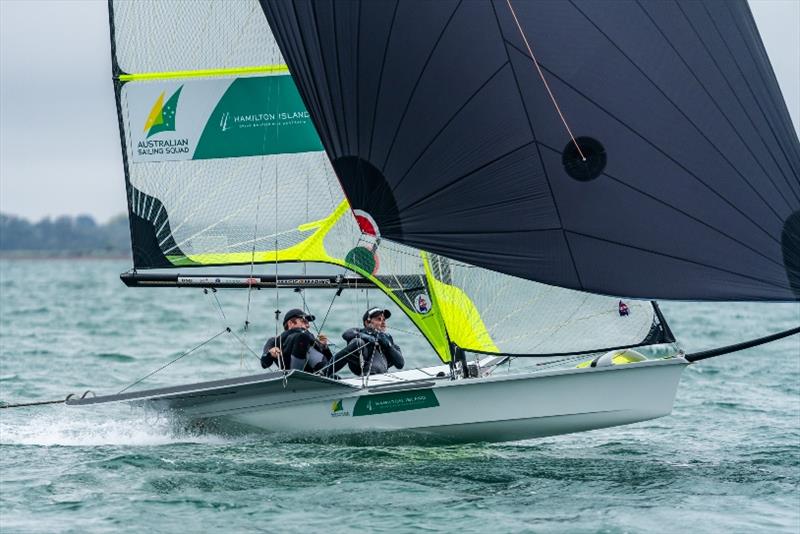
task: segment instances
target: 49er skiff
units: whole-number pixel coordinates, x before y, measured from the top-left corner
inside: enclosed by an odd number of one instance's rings
[[[443,365],[371,377],[334,380],[298,372],[261,375],[70,401],[71,406],[126,401],[179,412],[191,420],[230,421],[273,431],[308,432],[411,431],[459,439],[506,440],[579,431],[645,420],[670,413],[681,370],[690,362],[795,333],[796,329],[731,348],[648,360],[630,349],[676,341],[656,303],[646,299],[794,301],[800,297],[800,145],[746,2],[525,2],[508,0],[416,2],[309,2],[286,0],[156,4],[110,0],[112,64],[127,189],[134,269],[122,277],[127,285],[254,288],[375,288],[385,293],[425,337]],[[279,276],[278,263],[322,263],[342,271],[329,278]],[[521,357],[549,358],[564,365],[512,375],[497,372],[500,362]],[[239,274],[175,274],[177,268],[242,265]],[[275,266],[272,278],[255,270]]]

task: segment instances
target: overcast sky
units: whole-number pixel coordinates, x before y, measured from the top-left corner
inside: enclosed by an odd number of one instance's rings
[[[102,222],[126,209],[117,121],[111,82],[107,9],[105,0],[88,1],[0,0],[0,211],[36,220],[46,216],[89,214]],[[789,108],[796,130],[800,128],[800,0],[751,0],[751,6]]]

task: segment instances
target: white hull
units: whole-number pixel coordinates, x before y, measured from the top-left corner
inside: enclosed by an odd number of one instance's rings
[[[81,404],[123,400],[158,408],[168,408],[195,423],[244,425],[265,431],[292,434],[354,434],[378,432],[407,432],[458,441],[505,441],[570,433],[633,423],[668,415],[671,411],[681,372],[688,362],[680,357],[615,366],[551,371],[470,379],[433,378],[423,370],[403,372],[384,377],[371,377],[370,387],[362,388],[360,379],[333,381],[301,373],[291,373],[285,378],[274,375],[264,380],[264,375],[239,379],[239,384],[214,387],[200,384],[167,394],[155,391],[145,392],[133,398],[100,398],[72,403]]]
[[[434,387],[423,387],[415,391],[431,391],[435,396],[440,406],[354,417],[355,402],[365,394],[360,392],[348,397],[337,396],[278,407],[271,404],[232,411],[225,416],[236,422],[266,430],[282,432],[320,432],[342,433],[384,431],[411,431],[450,439],[470,441],[504,441],[570,433],[638,422],[667,415],[671,412],[677,387],[683,367],[677,360],[642,364],[548,374],[542,373],[455,381],[439,380]],[[332,402],[342,399],[342,412],[351,415],[338,415],[332,412]],[[374,393],[367,393],[365,397],[387,395],[376,388]]]

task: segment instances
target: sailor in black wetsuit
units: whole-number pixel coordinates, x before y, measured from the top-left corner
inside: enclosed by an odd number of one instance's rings
[[[404,359],[400,348],[394,342],[392,336],[386,332],[387,327],[386,320],[392,315],[389,310],[378,308],[371,308],[362,316],[363,328],[352,328],[343,333],[343,337],[348,345],[334,356],[334,367],[337,371],[346,364],[355,375],[378,374],[385,373],[391,366],[401,370],[404,365]]]
[[[331,360],[331,354],[326,336],[321,335],[317,338],[308,330],[309,322],[315,319],[314,315],[309,315],[299,309],[292,309],[286,313],[283,320],[284,331],[280,336],[268,339],[264,347],[261,359],[262,368],[267,369],[276,363],[280,369],[288,370],[295,369],[313,373],[325,369],[328,374],[332,374],[332,369],[327,365]]]

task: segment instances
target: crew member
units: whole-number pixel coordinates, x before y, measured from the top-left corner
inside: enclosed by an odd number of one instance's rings
[[[404,365],[404,359],[400,348],[395,343],[391,335],[387,333],[387,320],[391,315],[391,311],[375,307],[366,311],[362,318],[363,328],[352,328],[344,332],[342,336],[348,344],[334,356],[334,366],[337,371],[346,364],[353,373],[360,376],[385,373],[391,366],[401,370]]]
[[[328,338],[323,333],[316,337],[308,330],[310,322],[315,320],[315,316],[307,314],[299,309],[292,309],[285,314],[283,320],[284,332],[277,337],[270,337],[265,344],[261,359],[262,368],[267,369],[275,363],[282,369],[287,370],[294,369],[313,373],[324,369],[328,370],[332,355],[328,345]]]

